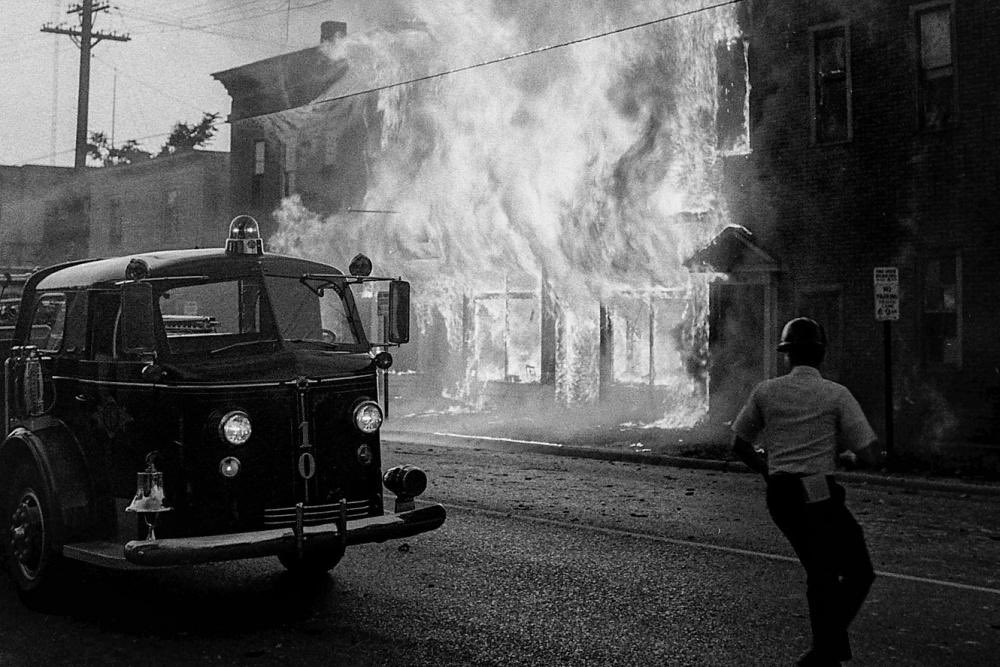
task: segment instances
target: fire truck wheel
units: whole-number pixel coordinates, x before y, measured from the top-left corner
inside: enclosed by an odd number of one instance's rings
[[[22,600],[30,606],[43,606],[52,599],[54,591],[58,586],[56,580],[62,564],[61,556],[54,547],[52,539],[55,519],[54,508],[39,474],[33,465],[21,462],[13,468],[4,498],[3,513],[7,523],[3,544],[3,552],[8,572]]]
[[[322,574],[334,568],[343,557],[345,550],[342,545],[328,550],[307,552],[300,558],[296,553],[280,554],[278,558],[282,565],[291,573],[295,575],[308,576]]]

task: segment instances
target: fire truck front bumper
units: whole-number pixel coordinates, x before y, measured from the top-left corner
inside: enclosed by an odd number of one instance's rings
[[[293,527],[220,535],[131,541],[125,544],[124,551],[125,559],[132,564],[147,567],[175,566],[269,556],[304,550],[313,551],[407,537],[441,527],[446,517],[446,511],[441,505],[432,504],[397,513],[387,513],[381,516],[344,520],[312,526],[297,525]]]

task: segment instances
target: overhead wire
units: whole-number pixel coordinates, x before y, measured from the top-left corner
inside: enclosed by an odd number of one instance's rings
[[[181,23],[153,20],[155,19],[144,19],[154,23],[159,23],[173,26],[176,30],[167,30],[159,31],[159,35],[183,30],[202,31],[206,28],[246,21],[273,15],[280,14],[290,11],[297,11],[324,4],[331,0],[319,0],[306,5],[294,6],[290,8],[285,6],[255,14],[248,15],[216,22],[191,26]]]
[[[724,1],[647,21],[586,36],[495,58],[472,64],[457,67],[405,80],[382,85],[317,100],[295,108],[306,108],[330,103],[436,79],[479,68],[498,64],[559,49],[640,29],[700,13],[741,3],[745,0],[724,0]],[[280,114],[281,111],[242,116],[240,120]]]
[[[704,12],[742,3],[745,0],[724,0],[718,2],[650,20],[588,35],[578,38],[539,47],[467,65],[459,66],[445,70],[404,80],[321,99],[294,108],[307,108],[335,102],[436,79],[471,70],[503,63],[624,33],[641,29]],[[263,117],[282,113],[282,111],[242,116],[241,120]],[[304,8],[322,4],[329,0],[322,0],[299,8]],[[50,158],[51,154],[28,160],[33,161]],[[169,132],[149,137],[167,136]],[[69,151],[61,151],[58,155]]]

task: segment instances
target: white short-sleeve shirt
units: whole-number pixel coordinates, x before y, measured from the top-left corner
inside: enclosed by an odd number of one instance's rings
[[[857,401],[845,386],[823,378],[817,368],[800,365],[793,368],[787,375],[763,381],[755,387],[731,427],[733,432],[744,440],[756,444],[767,452],[769,474],[780,472],[799,474],[832,473],[836,468],[836,453],[845,449],[857,452],[878,439]]]

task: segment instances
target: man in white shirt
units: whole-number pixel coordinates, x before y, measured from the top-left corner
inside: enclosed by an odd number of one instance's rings
[[[785,324],[778,350],[785,353],[791,369],[787,375],[758,383],[732,425],[734,453],[767,481],[767,506],[774,521],[792,545],[807,573],[807,594],[813,638],[812,648],[799,659],[799,665],[835,665],[852,657],[847,629],[863,602],[875,577],[861,528],[844,504],[845,490],[833,480],[838,451],[852,451],[863,463],[877,465],[877,438],[855,398],[846,387],[823,378],[818,369],[825,355],[826,341],[822,327],[812,319],[798,317]]]

